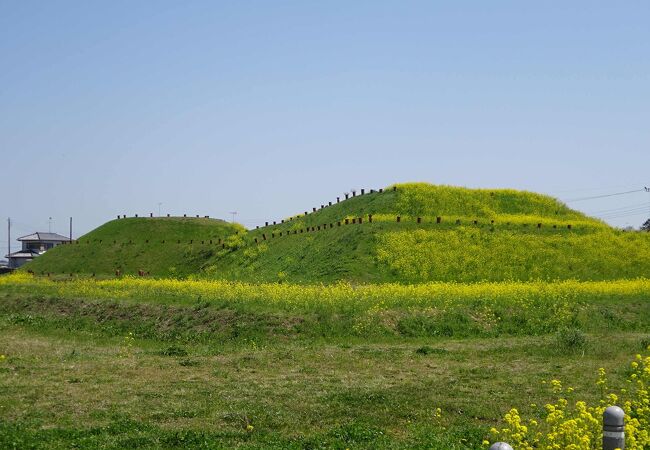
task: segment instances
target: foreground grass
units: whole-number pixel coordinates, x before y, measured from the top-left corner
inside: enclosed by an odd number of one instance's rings
[[[600,395],[594,383],[600,366],[609,371],[612,384],[623,383],[629,358],[649,343],[650,309],[648,280],[597,283],[506,283],[357,286],[344,285],[319,286],[135,279],[109,280],[78,279],[55,281],[20,274],[0,279],[0,353],[7,357],[0,361],[0,448],[351,448],[404,448],[475,449],[512,406],[531,418],[541,416],[539,406],[554,397],[541,382],[555,377],[574,387],[578,398],[595,401]]]
[[[603,330],[642,331],[650,328],[650,280],[622,280],[610,282],[583,282],[569,281],[553,283],[479,283],[475,284],[433,283],[418,285],[359,285],[342,284],[328,285],[254,284],[220,281],[189,281],[129,278],[101,280],[76,278],[57,281],[20,274],[0,278],[0,291],[9,299],[0,304],[0,311],[14,316],[12,320],[20,322],[24,314],[57,313],[64,320],[89,328],[95,327],[97,317],[104,326],[111,324],[125,331],[124,315],[136,317],[135,323],[126,322],[126,326],[138,329],[141,336],[162,339],[168,334],[210,337],[216,334],[224,338],[247,336],[263,339],[265,334],[312,338],[400,336],[413,337],[496,337],[506,335],[539,335],[555,332],[567,326],[589,332],[599,332]],[[169,317],[178,317],[178,323],[170,321]]]
[[[248,341],[176,345],[161,341],[117,337],[98,338],[89,333],[45,327],[39,330],[3,322],[0,331],[0,348],[8,355],[0,370],[0,409],[3,421],[0,427],[0,448],[154,448],[158,447],[221,448],[478,448],[487,431],[514,404],[527,414],[537,413],[531,402],[542,403],[550,397],[541,380],[559,377],[574,385],[581,398],[597,398],[593,382],[597,368],[603,366],[619,381],[628,357],[639,349],[642,336],[631,332],[588,337],[590,345],[579,353],[559,351],[554,337],[543,338],[403,340],[368,343],[313,342],[309,345],[277,342],[261,345]]]

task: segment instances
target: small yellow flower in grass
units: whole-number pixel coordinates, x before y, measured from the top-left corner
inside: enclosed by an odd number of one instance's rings
[[[486,446],[490,445],[490,442],[486,440],[483,440],[482,443],[482,445]]]
[[[253,425],[249,424],[246,426],[246,430],[249,432],[252,432],[254,429]]]
[[[0,354],[0,361],[2,361],[6,359],[6,356],[4,354]]]

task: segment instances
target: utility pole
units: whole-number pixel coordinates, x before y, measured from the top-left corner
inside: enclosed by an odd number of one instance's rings
[[[237,211],[231,211],[230,213],[232,216],[232,223],[236,222],[235,221],[235,216],[237,215]]]
[[[7,219],[8,225],[8,255],[12,254],[11,253],[11,219],[9,218]]]
[[[646,193],[650,193],[650,187],[644,187],[644,189]],[[648,219],[649,221],[650,219],[650,215]],[[649,206],[650,208],[650,203]]]
[[[158,202],[158,216],[161,217],[161,208],[162,202]]]
[[[48,232],[51,233],[52,217],[49,217],[48,224]]]
[[[70,217],[69,222],[69,240],[71,243],[72,239],[72,217]]]

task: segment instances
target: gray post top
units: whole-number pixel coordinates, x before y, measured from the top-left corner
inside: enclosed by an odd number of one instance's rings
[[[513,449],[509,444],[502,442],[499,442],[492,444],[489,449],[490,450],[513,450]]]
[[[624,421],[625,413],[620,407],[616,406],[610,406],[604,411],[603,416],[603,426],[607,428],[618,428],[622,429],[624,426]]]

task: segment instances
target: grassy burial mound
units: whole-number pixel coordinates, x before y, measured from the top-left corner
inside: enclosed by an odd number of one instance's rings
[[[99,227],[70,244],[56,247],[27,265],[26,269],[36,272],[85,274],[114,274],[116,270],[120,270],[122,274],[135,275],[141,270],[156,276],[185,276],[199,271],[203,263],[208,259],[220,248],[228,243],[237,232],[245,233],[243,227],[215,219],[171,217],[173,218],[132,218],[113,220]]]
[[[342,280],[361,282],[491,281],[514,280],[520,281],[565,279],[600,280],[645,276],[650,271],[650,237],[646,234],[619,231],[569,208],[553,198],[534,193],[511,190],[469,189],[420,183],[393,185],[381,192],[357,192],[355,196],[321,204],[297,215],[248,233],[246,241],[238,250],[215,255],[204,267],[203,273],[213,277],[257,281],[328,282]]]
[[[383,190],[352,194],[328,201],[262,228],[248,231],[220,221],[205,219],[123,219],[110,222],[79,239],[79,243],[54,249],[26,267],[36,272],[113,274],[118,267],[124,274],[144,270],[155,276],[196,276],[220,279],[269,282],[284,281],[304,283],[345,281],[360,282],[399,282],[456,281],[460,282],[554,280],[558,279],[605,280],[646,276],[650,271],[650,238],[649,234],[622,232],[571,209],[553,198],[534,193],[511,190],[470,189],[421,183],[394,185]]]

